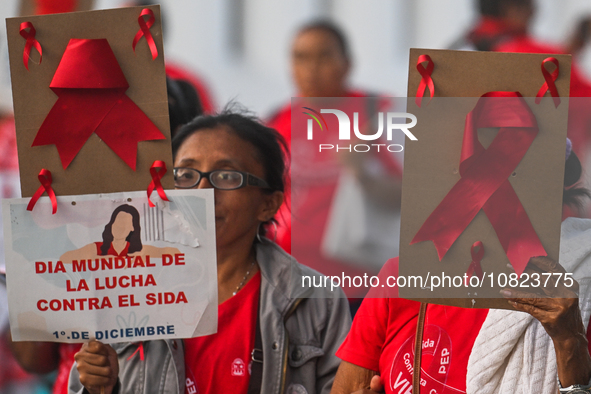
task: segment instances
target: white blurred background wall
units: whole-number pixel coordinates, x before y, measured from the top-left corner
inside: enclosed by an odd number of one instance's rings
[[[206,81],[219,107],[231,99],[235,99],[265,117],[294,94],[289,68],[289,55],[290,43],[294,33],[301,24],[319,17],[329,17],[341,25],[350,39],[355,65],[350,80],[352,86],[399,96],[405,95],[408,70],[408,51],[409,47],[445,48],[466,30],[475,17],[475,0],[162,0],[161,4],[165,22],[165,58],[194,70]],[[562,43],[571,32],[579,18],[591,13],[591,0],[537,0],[537,13],[530,33],[547,42]],[[0,106],[10,106],[10,94],[7,68],[5,31],[1,29]],[[18,0],[0,0],[0,16],[4,18],[17,15]],[[95,8],[113,8],[123,4],[125,0],[95,0]],[[591,50],[583,51],[580,61],[585,71],[591,73]]]

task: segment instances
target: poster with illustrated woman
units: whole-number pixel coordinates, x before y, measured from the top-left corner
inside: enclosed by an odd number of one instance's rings
[[[137,192],[60,197],[59,209],[54,215],[49,197],[42,197],[31,212],[26,210],[29,199],[3,200],[4,225],[7,264],[9,308],[13,340],[72,342],[83,342],[95,338],[105,343],[186,337],[215,333],[217,317],[216,262],[213,204],[213,193],[209,190],[167,191],[168,202],[152,196],[155,207],[150,207],[145,192]]]

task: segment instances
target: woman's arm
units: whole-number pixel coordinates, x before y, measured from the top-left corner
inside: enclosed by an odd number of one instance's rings
[[[71,264],[73,260],[90,259],[94,259],[100,257],[97,253],[97,247],[95,243],[91,243],[81,248],[71,251],[66,252],[60,257],[60,261],[66,264]]]
[[[148,255],[154,258],[161,258],[163,254],[173,255],[182,253],[177,248],[173,247],[157,247],[150,245],[142,245],[142,251],[130,254],[132,256],[139,255],[144,256]]]
[[[57,369],[59,362],[59,343],[47,342],[35,342],[25,341],[13,342],[8,329],[7,339],[13,355],[21,367],[26,371],[30,373],[41,374],[45,374],[53,371]]]
[[[338,369],[332,389],[330,394],[349,394],[354,393],[361,394],[377,392],[383,392],[383,389],[379,375],[375,372],[345,361],[342,361]]]
[[[562,387],[567,387],[574,384],[587,385],[591,378],[591,358],[588,351],[588,342],[578,303],[578,284],[574,281],[562,279],[557,282],[558,275],[551,275],[546,285],[537,293],[527,293],[504,288],[501,292],[515,309],[528,313],[540,321],[546,331],[552,339],[556,353],[558,376]],[[566,272],[562,266],[547,257],[533,257],[530,261],[526,272],[530,273],[560,273],[564,276]]]

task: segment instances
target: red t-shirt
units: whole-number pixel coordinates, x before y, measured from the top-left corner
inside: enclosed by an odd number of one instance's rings
[[[129,242],[126,242],[126,244],[123,250],[119,253],[114,249],[112,243],[109,247],[109,251],[108,249],[107,255],[110,255],[119,257],[123,257],[127,256],[129,247]],[[97,253],[98,255],[102,255],[101,246],[102,248],[103,242],[95,242],[97,249]]]
[[[74,356],[81,348],[82,344],[77,344],[59,343],[59,362],[56,379],[54,384],[52,394],[68,394],[68,381],[71,369],[74,362]]]
[[[386,393],[406,394],[412,391],[412,375],[414,356],[414,340],[420,303],[400,298],[365,298],[357,313],[350,332],[337,354],[343,360],[370,370],[379,371]],[[428,304],[423,337],[421,368],[421,382],[422,392],[431,393],[463,393],[466,389],[466,376],[468,359],[475,340],[488,312],[488,309],[470,309]],[[387,261],[384,269],[397,276],[398,270],[398,258]]]
[[[218,333],[214,334],[185,340],[186,394],[224,393],[247,394],[251,371],[251,354],[254,347],[256,321],[258,310],[261,276],[259,271],[237,294],[218,306]]]
[[[292,206],[291,191],[286,191],[285,200],[276,217],[278,223],[276,241],[283,249],[292,254],[299,261],[327,275],[341,275],[345,263],[347,276],[364,275],[367,269],[341,261],[326,255],[321,247],[325,234],[331,208],[343,166],[336,156],[309,149],[310,145],[305,134],[292,135],[291,102],[273,115],[267,125],[276,129],[286,140],[292,152],[292,174],[295,194],[297,199]],[[375,156],[389,174],[402,178],[402,165],[392,158],[392,154],[382,150]],[[366,93],[359,91],[348,91],[345,97],[358,98],[368,97]],[[334,142],[330,135],[319,133],[317,142]],[[344,288],[345,293],[351,297],[359,296],[359,292],[353,288]],[[294,222],[292,231],[292,216],[299,219]],[[310,173],[315,182],[306,178]],[[384,105],[391,102],[384,100]],[[361,117],[367,116],[361,112]],[[304,117],[298,120],[304,122]],[[332,116],[329,121],[333,121]]]

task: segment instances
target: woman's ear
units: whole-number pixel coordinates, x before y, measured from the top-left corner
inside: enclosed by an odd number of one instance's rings
[[[261,211],[260,210],[258,217],[258,221],[265,222],[273,218],[281,206],[284,200],[284,193],[280,191],[276,191],[272,193],[264,195],[264,200]]]

